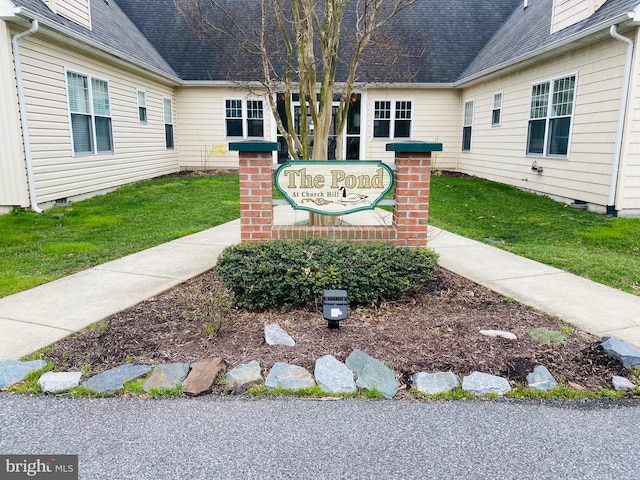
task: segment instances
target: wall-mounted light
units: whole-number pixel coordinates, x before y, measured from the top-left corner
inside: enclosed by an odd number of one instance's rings
[[[538,165],[538,161],[534,161],[531,166],[531,170],[538,173],[542,173],[543,171],[543,167]]]

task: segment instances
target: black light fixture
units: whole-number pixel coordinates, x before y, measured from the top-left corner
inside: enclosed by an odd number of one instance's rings
[[[347,317],[348,303],[347,290],[324,290],[323,295],[323,316],[328,322],[328,328],[333,329],[339,328],[339,322]]]

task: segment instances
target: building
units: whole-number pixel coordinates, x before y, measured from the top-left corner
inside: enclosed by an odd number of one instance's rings
[[[568,203],[622,216],[640,216],[640,73],[636,50],[639,31],[638,0],[418,0],[409,13],[398,17],[397,33],[414,52],[392,68],[379,69],[377,78],[362,82],[354,99],[343,147],[348,158],[394,160],[385,147],[390,140],[425,140],[443,142],[444,150],[434,161],[434,168],[453,170],[528,189]],[[140,180],[186,169],[237,167],[237,156],[218,147],[242,138],[279,141],[277,130],[263,98],[243,88],[230,57],[192,32],[172,0],[0,0],[0,210],[8,211],[12,206],[30,207],[37,211],[58,201],[78,199]]]

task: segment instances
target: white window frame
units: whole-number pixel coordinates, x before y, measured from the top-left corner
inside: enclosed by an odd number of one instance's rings
[[[472,147],[473,131],[473,120],[475,112],[475,99],[471,99],[464,101],[463,105],[462,120],[462,138],[461,151],[466,152],[471,151]],[[467,127],[469,130],[469,147],[465,149],[465,134]],[[468,105],[470,105],[470,114],[467,108]]]
[[[230,97],[223,100],[223,112],[225,135],[226,138],[259,139],[264,139],[266,126],[265,122],[267,103],[263,98],[250,98]],[[262,120],[262,136],[257,136],[249,135],[249,122],[253,120]],[[228,120],[240,120],[241,124],[241,135],[229,135]],[[227,116],[227,102],[240,102],[240,108],[234,107],[233,109],[240,112],[240,116]],[[262,109],[249,108],[250,102],[259,102]],[[261,112],[261,117],[250,117],[251,112]]]
[[[530,156],[566,159],[570,158],[572,132],[574,124],[574,118],[576,99],[576,94],[578,83],[578,72],[566,74],[530,84],[529,113],[527,125],[527,138],[525,148],[526,155]],[[552,121],[568,117],[570,123],[567,135],[567,149],[566,153],[550,153]],[[570,106],[571,113],[567,114],[555,114],[554,109],[555,102],[554,95],[557,93],[556,88],[556,82],[572,79],[573,77],[573,88]],[[542,152],[532,152],[530,147],[531,133],[531,125],[533,121],[540,121],[544,119],[544,131]],[[546,109],[543,116],[532,116],[533,107],[532,104],[534,87],[548,85],[548,90],[546,94],[546,105],[537,107]],[[563,106],[569,105],[567,100],[558,105]]]
[[[138,122],[141,124],[148,124],[148,111],[147,106],[146,91],[141,89],[137,89],[136,93],[138,109]],[[144,118],[143,120],[141,113],[144,112]],[[141,101],[142,98],[142,103]]]
[[[398,138],[410,140],[413,136],[414,120],[414,109],[415,103],[414,99],[402,98],[396,98],[392,99],[375,99],[371,102],[372,114],[372,126],[371,135],[373,140],[385,140]],[[378,120],[389,121],[389,136],[375,136],[375,125]],[[409,136],[396,136],[397,121],[409,121]],[[376,118],[376,112],[388,112],[388,118]],[[376,107],[383,102],[389,102],[389,109],[381,109]],[[405,115],[408,111],[408,117],[403,117],[403,112]],[[409,107],[408,110],[405,108],[408,103]]]
[[[114,147],[113,125],[110,95],[110,84],[108,80],[97,76],[82,72],[78,70],[65,68],[65,83],[67,99],[68,114],[72,153],[73,156],[80,156],[114,154],[115,146]],[[71,102],[71,98],[69,90],[69,74],[85,77],[87,80],[87,87],[88,97],[87,102],[88,112],[72,111]],[[83,115],[89,117],[91,125],[90,137],[91,150],[86,152],[76,152],[74,139],[73,124],[73,115]],[[96,114],[94,105],[93,84],[94,80],[98,82],[103,82],[106,84],[108,108],[108,114]],[[98,150],[98,145],[96,121],[96,117],[101,118],[107,118],[109,121],[109,139],[111,147],[109,150]]]
[[[170,97],[162,96],[163,112],[163,121],[165,137],[165,150],[171,150],[175,149],[175,133],[173,117],[173,99]],[[167,128],[169,125],[171,128],[171,145],[169,145],[167,133]],[[167,108],[166,110],[167,100],[169,103],[169,116],[167,116]]]
[[[495,92],[493,96],[493,103],[491,117],[491,126],[496,127],[501,126],[502,118],[504,95],[502,91],[500,92]],[[498,114],[498,120],[496,123],[495,119],[496,111]]]

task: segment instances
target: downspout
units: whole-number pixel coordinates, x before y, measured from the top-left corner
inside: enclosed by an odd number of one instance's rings
[[[20,55],[18,41],[24,37],[31,35],[37,32],[39,27],[37,20],[33,20],[32,25],[30,29],[14,36],[12,40],[14,65],[15,69],[21,120],[25,153],[30,200],[32,210],[38,213],[42,213],[44,211],[38,206],[35,188],[33,166],[28,123],[27,120],[25,98]]]
[[[619,113],[613,164],[610,182],[610,188],[606,213],[608,217],[615,216],[615,200],[618,183],[618,177],[622,146],[622,142],[628,97],[629,87],[631,76],[632,61],[634,45],[633,41],[622,35],[617,32],[616,24],[610,27],[610,33],[611,37],[627,44],[624,76],[621,97],[621,104]]]

